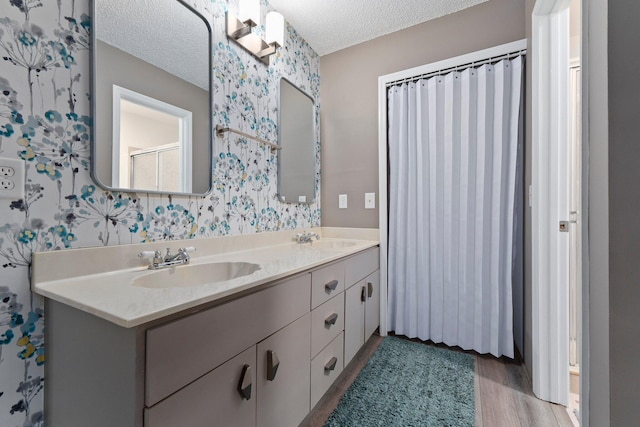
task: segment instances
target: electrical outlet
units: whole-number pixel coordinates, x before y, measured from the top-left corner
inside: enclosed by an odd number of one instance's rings
[[[7,190],[9,191],[14,189],[15,187],[15,182],[11,180],[6,179],[2,179],[1,181],[0,179],[0,190]]]
[[[25,166],[23,160],[4,158],[0,158],[0,198],[11,199],[16,200],[24,197],[24,191],[25,181],[24,183]]]
[[[0,177],[11,177],[15,175],[15,170],[13,167],[9,166],[0,166]]]

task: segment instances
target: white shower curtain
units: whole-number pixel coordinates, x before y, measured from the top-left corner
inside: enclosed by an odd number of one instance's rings
[[[522,285],[521,257],[522,197],[522,100],[523,58],[519,57],[388,88],[389,216],[389,283],[388,300],[389,330],[395,333],[500,356],[513,357],[513,320],[512,285]]]

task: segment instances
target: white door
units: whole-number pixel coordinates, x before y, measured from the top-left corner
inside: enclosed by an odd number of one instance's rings
[[[539,398],[563,405],[568,405],[569,389],[569,260],[570,196],[569,143],[570,139],[569,78],[569,12],[570,0],[536,0],[532,20],[532,174],[532,351],[533,391]]]

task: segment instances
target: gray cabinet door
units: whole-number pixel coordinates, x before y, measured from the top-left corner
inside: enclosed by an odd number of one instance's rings
[[[365,282],[367,289],[367,298],[365,310],[364,337],[365,343],[378,327],[380,322],[380,275],[378,270],[365,278]]]
[[[295,427],[301,422],[310,410],[310,314],[307,314],[273,335],[264,340],[257,345],[257,364],[258,368],[257,389],[258,398],[257,415],[257,427]],[[274,369],[277,364],[277,370]]]
[[[145,427],[207,426],[242,427],[250,427],[255,425],[256,415],[256,345],[248,349],[191,384],[152,407],[144,409]]]
[[[345,291],[345,319],[344,332],[345,336],[344,349],[344,365],[346,366],[352,359],[364,343],[364,323],[366,295],[366,284],[364,279]]]
[[[264,339],[305,314],[309,312],[310,290],[311,279],[309,274],[304,274],[243,297],[198,312],[148,330],[146,342],[146,371],[145,403],[149,408],[176,391],[204,375],[250,346]]]

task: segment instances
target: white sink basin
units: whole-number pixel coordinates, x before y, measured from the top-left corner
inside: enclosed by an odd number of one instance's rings
[[[164,288],[193,287],[212,283],[225,281],[249,275],[260,269],[258,264],[242,262],[219,262],[213,263],[187,265],[153,271],[135,278],[132,282],[133,286],[149,288]]]
[[[313,248],[328,249],[340,249],[349,247],[353,246],[357,243],[352,241],[338,240],[326,240],[320,239],[322,240],[312,241],[309,246]]]

